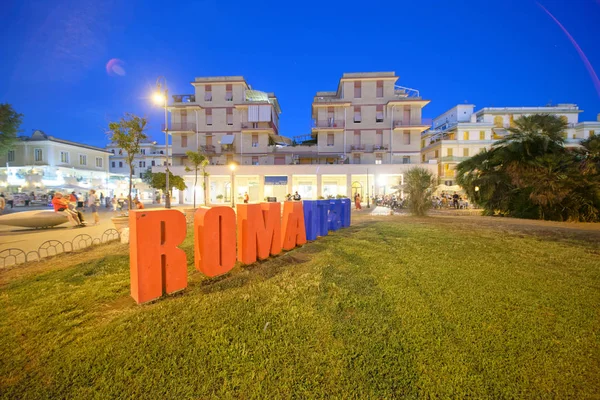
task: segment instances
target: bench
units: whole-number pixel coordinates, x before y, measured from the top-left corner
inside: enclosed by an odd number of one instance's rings
[[[57,226],[68,222],[67,216],[61,213],[50,210],[38,210],[34,211],[26,211],[0,216],[0,225],[4,225],[31,228],[40,228]]]

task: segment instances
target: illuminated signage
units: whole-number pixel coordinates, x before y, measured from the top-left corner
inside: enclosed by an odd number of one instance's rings
[[[210,277],[221,275],[230,271],[237,261],[247,265],[279,253],[283,250],[290,250],[341,228],[350,226],[350,200],[346,199],[284,202],[282,216],[280,203],[237,204],[237,215],[231,207],[219,206],[210,208],[202,207],[195,212],[193,225],[194,233],[194,263],[197,270]],[[177,247],[185,240],[187,227],[184,214],[176,210],[131,210],[130,215],[130,264],[131,294],[138,304],[145,303],[187,288],[187,258],[185,252]]]

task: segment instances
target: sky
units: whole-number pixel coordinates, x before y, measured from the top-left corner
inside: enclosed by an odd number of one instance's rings
[[[423,109],[423,118],[433,118],[457,104],[470,103],[479,108],[575,103],[583,110],[579,120],[595,120],[600,112],[600,91],[589,69],[566,34],[541,6],[554,16],[578,44],[596,74],[600,73],[600,0],[518,0],[323,1],[294,2],[219,0],[166,2],[151,0],[27,0],[3,0],[0,15],[0,103],[9,103],[24,116],[21,130],[28,135],[37,129],[60,138],[105,147],[108,123],[128,112],[149,117],[149,136],[163,144],[165,135],[159,131],[165,113],[150,100],[158,76],[166,76],[170,94],[193,94],[192,80],[201,76],[243,75],[254,89],[276,93],[281,106],[280,133],[290,137],[310,133],[311,103],[316,91],[334,91],[343,72],[395,71],[400,85],[418,89],[422,97],[432,102]],[[122,60],[116,67],[106,70],[110,59]]]

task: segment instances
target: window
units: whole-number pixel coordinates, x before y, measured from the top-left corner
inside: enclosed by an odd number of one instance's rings
[[[227,120],[227,125],[233,125],[233,109],[231,108],[227,108],[227,116],[226,114]]]
[[[141,149],[140,152],[140,154],[144,154],[145,156],[146,152],[146,149]]]
[[[354,84],[354,98],[361,98],[361,82],[359,81],[355,81]]]
[[[572,135],[572,139],[576,139],[577,137],[576,138],[576,133],[573,133]]]
[[[360,154],[359,155],[358,153],[353,155],[353,163],[356,164],[360,164],[361,159]]]
[[[327,136],[327,146],[334,146],[334,134],[332,133],[328,133]]]
[[[188,136],[186,135],[182,135],[181,138],[181,147],[186,148],[188,145]]]
[[[274,159],[274,164],[277,165],[285,165],[285,156],[275,156]]]
[[[447,155],[449,156],[453,156],[453,150],[452,148],[448,148],[447,151]]]
[[[469,150],[468,148],[464,148],[463,151],[463,156],[465,157],[469,157]]]
[[[494,125],[499,128],[502,128],[504,125],[504,121],[502,116],[496,116],[494,119]]]
[[[485,131],[480,131],[479,134],[479,139],[481,140],[485,140]]]
[[[411,144],[411,140],[410,133],[408,132],[404,132],[403,137],[403,144],[405,145],[409,145]]]
[[[359,106],[355,106],[354,109],[354,123],[360,123],[362,118],[361,117],[361,107]]]
[[[115,150],[113,149],[111,150],[112,154],[115,154]]]
[[[376,143],[375,141],[376,146],[383,146],[383,131],[381,130],[377,130],[376,133]]]
[[[103,158],[99,157],[96,157],[95,160],[95,164],[97,168],[102,168],[103,166]]]
[[[423,140],[425,139],[421,140],[421,148],[424,148],[425,146],[425,140]]]
[[[259,158],[257,156],[253,156],[252,159],[252,165],[259,165]]]
[[[155,160],[152,160],[151,162],[151,166],[155,166]]]
[[[383,85],[383,81],[377,81],[376,93],[376,97],[378,98],[382,98],[384,96]]]
[[[257,134],[253,134],[252,137],[252,147],[258,147],[258,136]]]
[[[123,150],[121,149],[119,149],[119,155],[122,155],[123,154]]]
[[[145,168],[146,164],[145,161],[139,161],[139,167],[141,168]]]
[[[122,168],[123,166],[123,162],[119,162],[119,168]]]
[[[225,100],[228,101],[233,101],[232,86],[231,84],[227,84],[226,87],[226,91]]]
[[[375,164],[382,164],[383,155],[381,154],[376,154],[376,157]]]
[[[10,150],[8,153],[8,162],[14,162],[15,160],[15,152],[14,150]]]
[[[591,136],[595,135],[595,130],[590,130],[589,132],[589,136]]]
[[[115,168],[116,163],[113,161],[111,163],[111,167],[114,168]]]
[[[69,163],[69,153],[67,152],[60,152],[60,157],[61,163]]]
[[[383,105],[377,105],[376,108],[376,122],[379,123],[383,122],[384,118],[383,109]]]
[[[405,164],[409,164],[411,163],[410,156],[403,156],[403,162],[401,163]]]
[[[435,150],[434,155],[435,158],[437,159],[439,156],[439,150]]]
[[[212,86],[210,85],[206,85],[205,88],[205,96],[204,100],[208,102],[212,101]]]
[[[421,158],[422,158],[422,162],[424,163],[426,158],[427,157],[423,154]]]
[[[466,131],[464,132],[463,133],[463,140],[468,141],[469,139],[469,133],[470,132]]]
[[[206,119],[206,125],[208,126],[212,126],[212,109],[206,109],[206,115],[205,113]]]

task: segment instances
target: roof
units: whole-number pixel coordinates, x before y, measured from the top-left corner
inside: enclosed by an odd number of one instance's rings
[[[31,137],[25,136],[21,136],[17,139],[24,142],[33,142],[48,141],[65,144],[69,145],[88,149],[98,151],[105,153],[112,153],[107,150],[102,148],[81,143],[74,142],[62,139],[57,138],[46,134],[42,131],[36,130]]]
[[[506,114],[539,113],[580,113],[584,111],[579,109],[576,105],[568,104],[570,105],[566,105],[550,106],[522,107],[489,107],[483,108],[475,113],[478,116],[485,113],[490,114]]]

